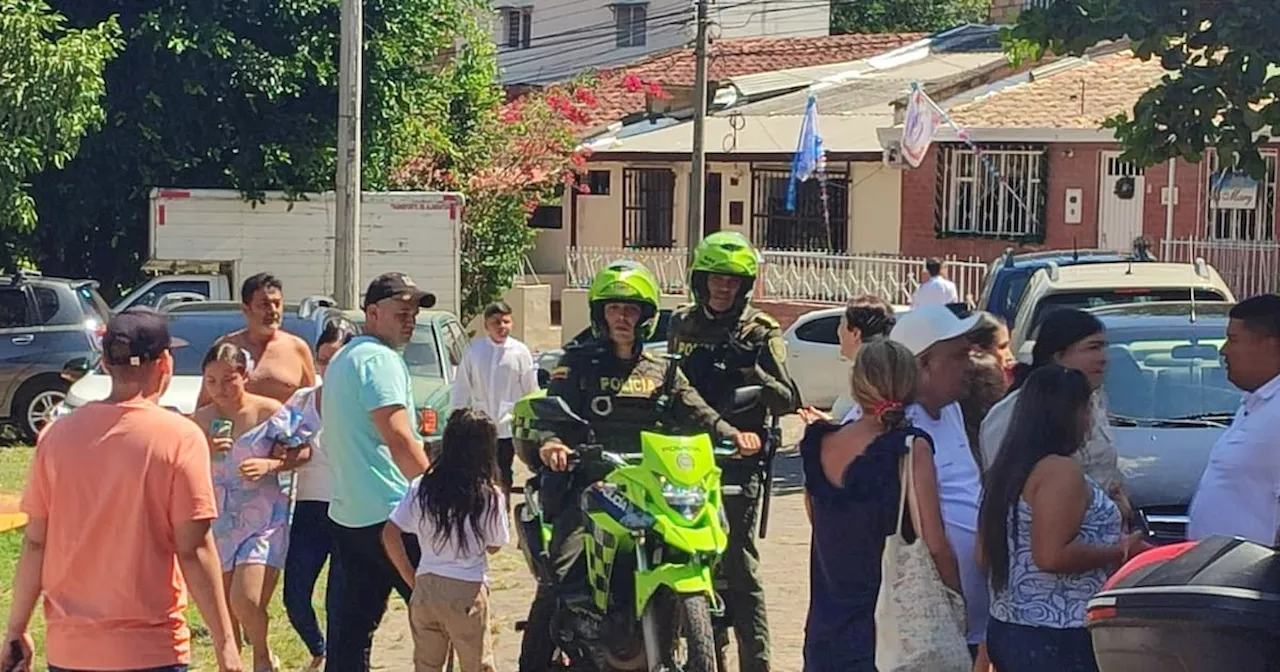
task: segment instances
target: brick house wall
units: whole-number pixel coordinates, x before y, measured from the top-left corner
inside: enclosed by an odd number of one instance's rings
[[[909,256],[955,256],[961,258],[995,259],[1009,245],[1019,252],[1049,249],[1091,248],[1099,245],[1098,225],[1103,151],[1119,151],[1118,144],[1052,143],[1047,145],[1047,191],[1044,243],[1024,244],[992,237],[939,237],[935,230],[938,182],[937,162],[938,150],[935,145],[919,168],[904,170],[901,195],[902,221],[901,252]],[[1174,239],[1205,236],[1207,166],[1177,159],[1174,183],[1177,190],[1172,229]],[[1166,207],[1162,200],[1162,191],[1168,184],[1168,165],[1160,164],[1144,171],[1143,235],[1151,241],[1156,252],[1166,232]],[[1081,224],[1068,224],[1064,221],[1067,189],[1079,189],[1083,192]]]

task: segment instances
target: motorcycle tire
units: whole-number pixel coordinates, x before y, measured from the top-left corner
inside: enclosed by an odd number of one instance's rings
[[[717,650],[715,633],[708,597],[702,594],[688,594],[677,596],[678,621],[685,640],[685,663],[681,666],[670,659],[665,667],[670,670],[681,670],[685,672],[717,672]],[[668,647],[669,655],[673,655],[675,647]]]

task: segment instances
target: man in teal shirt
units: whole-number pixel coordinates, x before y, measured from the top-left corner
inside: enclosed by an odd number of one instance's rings
[[[407,490],[409,481],[425,472],[429,464],[424,444],[415,427],[415,408],[410,375],[401,352],[413,336],[419,309],[434,306],[435,296],[418,288],[407,275],[387,272],[369,285],[363,304],[366,318],[364,333],[339,350],[327,368],[322,395],[323,432],[332,473],[333,493],[328,512],[333,525],[335,570],[329,580],[341,583],[344,597],[334,614],[329,614],[327,669],[355,672],[368,670],[373,639],[393,588],[407,601],[412,593],[386,555],[381,544],[382,528]],[[405,534],[405,545],[415,566],[419,552],[416,536]]]

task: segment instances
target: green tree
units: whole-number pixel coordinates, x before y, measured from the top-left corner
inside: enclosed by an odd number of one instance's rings
[[[986,21],[990,0],[839,0],[832,4],[831,30],[833,34],[864,32],[930,32],[954,27],[964,23],[982,23]]]
[[[19,236],[29,234],[36,224],[35,204],[27,190],[27,180],[52,165],[60,168],[77,153],[83,136],[101,125],[104,120],[102,101],[105,88],[102,70],[120,48],[119,26],[110,18],[91,28],[82,30],[66,29],[64,17],[54,13],[43,0],[0,0],[0,269],[15,267],[21,251],[14,243]]]
[[[1158,58],[1167,73],[1158,85],[1141,96],[1131,114],[1121,114],[1107,122],[1125,148],[1125,158],[1147,167],[1176,156],[1198,162],[1207,148],[1216,148],[1224,165],[1235,165],[1257,177],[1265,176],[1266,165],[1257,148],[1269,139],[1270,129],[1280,125],[1280,66],[1280,45],[1266,28],[1280,25],[1280,4],[1274,0],[1060,0],[1048,8],[1025,11],[1016,27],[1006,35],[1010,51],[1018,58],[1038,58],[1046,52],[1077,55],[1104,41],[1131,41],[1139,59]]]
[[[438,147],[426,146],[419,153],[401,164],[392,179],[397,188],[458,191],[467,195],[463,215],[461,274],[463,290],[460,312],[464,323],[481,312],[486,304],[501,297],[524,268],[525,256],[538,232],[527,225],[528,218],[541,205],[559,201],[566,188],[576,188],[576,172],[585,165],[586,153],[578,148],[576,130],[587,123],[587,112],[598,105],[592,92],[593,78],[587,78],[527,95],[499,110],[491,108],[472,108],[469,128],[476,130],[463,156],[443,154]]]
[[[97,277],[108,292],[135,281],[148,244],[148,193],[153,187],[232,188],[251,196],[272,189],[293,193],[333,189],[335,169],[339,0],[230,0],[192,3],[185,0],[52,0],[74,25],[92,25],[117,14],[126,40],[124,52],[106,68],[107,120],[103,130],[86,138],[78,156],[59,171],[47,171],[33,184],[41,226],[24,242],[43,271]],[[491,41],[476,21],[490,10],[482,0],[368,0],[365,6],[364,189],[386,189],[392,168],[425,145],[448,155],[463,155],[473,133],[471,110],[497,107],[499,93],[494,86]]]

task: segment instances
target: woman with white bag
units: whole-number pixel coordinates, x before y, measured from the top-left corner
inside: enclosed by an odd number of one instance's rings
[[[805,474],[806,504],[812,526],[810,599],[804,652],[806,672],[875,672],[877,668],[877,601],[881,593],[881,566],[886,557],[886,536],[900,540],[896,524],[902,521],[906,538],[927,562],[932,582],[958,599],[960,578],[957,560],[946,537],[940,508],[931,443],[927,435],[906,425],[904,408],[914,400],[917,376],[916,360],[908,349],[895,342],[879,340],[864,345],[858,353],[851,377],[851,393],[864,412],[858,420],[842,425],[822,422],[811,425],[800,445]],[[911,585],[903,584],[904,575],[895,569],[890,577],[900,595],[917,594]],[[950,624],[965,658],[962,604],[958,623]],[[948,672],[947,667],[918,667],[931,672]],[[910,501],[910,517],[904,517],[904,497]],[[911,476],[903,482],[900,475],[905,472]]]

